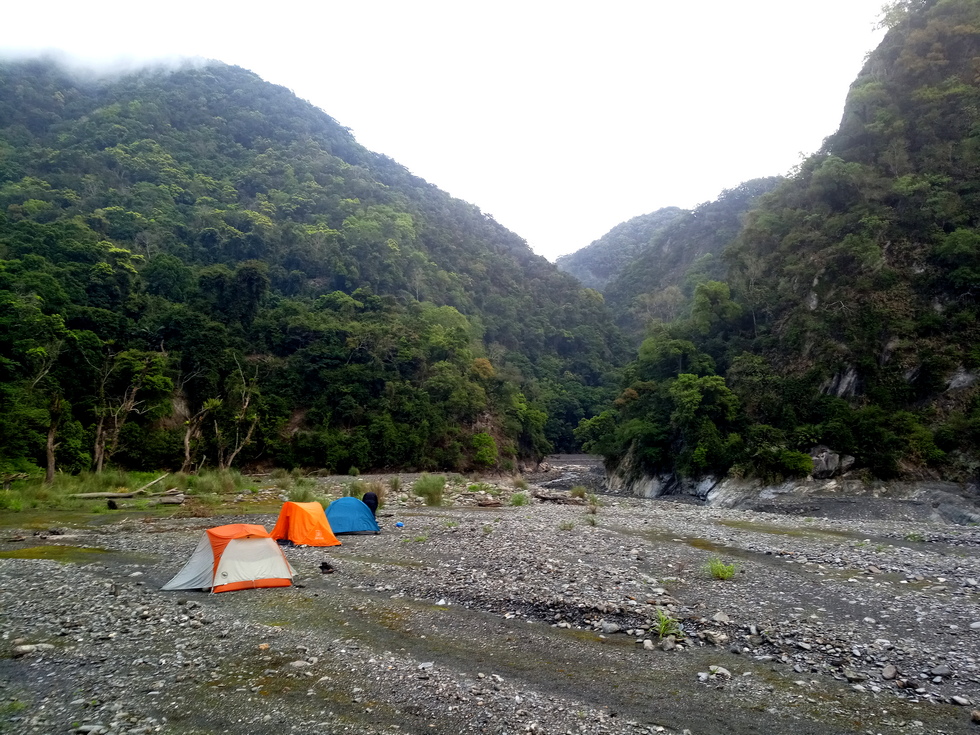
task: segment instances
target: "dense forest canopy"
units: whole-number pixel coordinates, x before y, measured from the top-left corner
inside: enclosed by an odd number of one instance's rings
[[[521,458],[578,447],[571,431],[612,396],[608,387],[626,351],[601,297],[531,252],[524,241],[470,205],[447,195],[382,155],[368,151],[326,113],[240,68],[215,63],[172,69],[148,69],[112,79],[78,75],[45,60],[0,63],[0,416],[0,461],[9,470],[44,466],[70,471],[107,466],[188,468],[262,462],[346,471],[382,467],[509,469]]]
[[[582,425],[578,436],[626,475],[669,473],[686,477],[732,473],[771,481],[811,471],[810,449],[819,444],[853,456],[867,476],[941,476],[956,479],[974,478],[980,463],[980,402],[978,398],[980,253],[980,4],[966,0],[906,0],[892,4],[885,19],[891,28],[851,88],[839,130],[788,179],[757,199],[708,271],[685,271],[650,296],[663,302],[673,287],[678,308],[643,319],[644,340],[613,406]],[[618,283],[607,284],[604,293],[621,320],[647,287],[625,289],[626,282],[654,278],[670,270],[653,247],[622,268]],[[633,303],[613,293],[619,287]]]

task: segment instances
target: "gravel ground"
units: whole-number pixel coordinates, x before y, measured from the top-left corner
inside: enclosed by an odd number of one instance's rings
[[[594,514],[585,506],[538,502],[522,507],[478,507],[461,495],[451,507],[430,508],[395,498],[378,514],[383,534],[343,536],[343,547],[286,549],[298,575],[296,587],[220,594],[162,592],[159,588],[185,563],[205,527],[233,522],[274,523],[274,515],[231,515],[204,519],[104,515],[71,525],[5,531],[0,562],[0,732],[19,733],[625,733],[814,733],[980,733],[972,712],[980,708],[980,529],[906,520],[876,520],[870,499],[859,519],[800,517],[607,496]],[[737,566],[733,579],[715,580],[704,567],[712,557]],[[662,639],[656,632],[662,615],[678,621],[680,631]],[[335,573],[321,574],[322,561],[330,561]]]

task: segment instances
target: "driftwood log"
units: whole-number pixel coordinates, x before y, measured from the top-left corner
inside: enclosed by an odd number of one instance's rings
[[[582,498],[572,497],[571,495],[563,493],[549,493],[539,490],[535,490],[532,494],[532,496],[543,502],[549,502],[559,504],[586,505],[586,500]]]
[[[131,498],[146,491],[146,489],[159,482],[170,474],[167,473],[136,490],[124,492],[102,492],[74,494],[68,497],[76,499],[124,498]],[[172,495],[180,492],[175,488],[159,494],[150,494],[151,497],[155,495]]]
[[[163,494],[148,497],[156,498],[148,503],[147,506],[162,505],[182,505],[185,501],[185,495],[175,489]],[[124,503],[118,503],[113,499],[107,499],[107,505],[110,510],[123,510],[136,507],[135,505]]]

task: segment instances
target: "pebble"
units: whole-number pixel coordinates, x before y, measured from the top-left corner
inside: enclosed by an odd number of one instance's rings
[[[846,521],[796,518],[627,498],[599,510],[596,528],[578,522],[583,509],[542,504],[518,509],[501,506],[488,515],[446,507],[429,512],[406,493],[404,504],[412,509],[412,530],[427,541],[393,546],[391,534],[353,539],[347,548],[286,550],[302,575],[328,556],[345,561],[342,572],[295,591],[307,605],[337,605],[340,618],[375,617],[386,604],[406,629],[406,641],[438,640],[439,630],[414,625],[418,610],[433,609],[445,620],[471,611],[498,616],[512,640],[499,645],[520,653],[523,641],[540,623],[559,647],[578,630],[591,631],[588,644],[610,656],[636,658],[636,667],[692,665],[685,657],[740,655],[739,666],[764,667],[773,679],[801,686],[795,693],[766,689],[762,677],[736,676],[719,663],[703,672],[708,689],[723,687],[743,701],[772,709],[773,724],[799,710],[793,700],[810,695],[830,712],[866,717],[868,731],[897,732],[878,711],[896,699],[971,705],[980,695],[980,636],[980,612],[963,570],[976,558],[935,553],[931,541],[955,542],[967,556],[980,544],[980,530],[882,520]],[[201,519],[154,519],[150,534],[141,522],[88,530],[84,545],[155,556],[161,561],[112,569],[103,564],[62,567],[54,562],[0,559],[0,608],[4,609],[7,648],[34,647],[11,667],[53,666],[58,672],[46,685],[64,677],[61,706],[53,693],[45,707],[50,723],[24,732],[69,732],[71,723],[135,735],[168,729],[148,716],[204,685],[235,702],[235,715],[250,723],[278,721],[284,716],[271,685],[305,693],[326,711],[307,723],[288,719],[300,731],[316,731],[334,701],[360,700],[361,709],[417,707],[418,717],[447,721],[450,712],[480,713],[472,731],[611,733],[647,732],[604,709],[575,701],[568,695],[548,695],[522,676],[520,688],[496,675],[465,674],[466,667],[433,665],[429,643],[419,645],[419,659],[388,638],[321,639],[294,629],[261,624],[269,615],[232,615],[231,610],[250,610],[285,593],[265,590],[234,597],[159,593],[158,582],[181,567],[200,534]],[[744,575],[705,594],[704,550],[687,543],[695,538],[742,550]],[[259,664],[255,679],[237,679],[212,662],[235,661],[242,652]],[[682,626],[687,637],[656,639],[657,609],[668,614]],[[797,530],[790,548],[778,533],[751,531],[752,524]],[[9,583],[11,571],[43,571],[23,587]],[[821,533],[855,533],[871,542],[853,546]],[[40,655],[39,642],[59,637],[56,655]],[[909,550],[900,541],[913,530],[927,539]],[[641,645],[618,646],[614,635],[625,631]],[[352,687],[350,669],[371,672]],[[573,531],[555,531],[564,519],[577,522]],[[124,701],[125,718],[108,708]],[[384,563],[395,552],[406,562]],[[921,714],[927,733],[936,723]],[[595,641],[595,632],[610,636],[605,644]],[[742,522],[746,528],[726,527],[728,520]],[[310,676],[313,665],[329,676]],[[492,651],[496,641],[480,641]]]

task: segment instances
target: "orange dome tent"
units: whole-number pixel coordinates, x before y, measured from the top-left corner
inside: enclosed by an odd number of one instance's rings
[[[209,589],[214,593],[253,588],[290,586],[295,573],[280,549],[263,526],[247,524],[232,524],[206,529],[193,554],[185,565],[162,589],[166,590]]]
[[[323,507],[318,502],[286,502],[283,506],[276,524],[271,534],[272,538],[277,540],[286,539],[297,545],[320,546],[329,546],[342,545],[334,534],[326,517]]]

